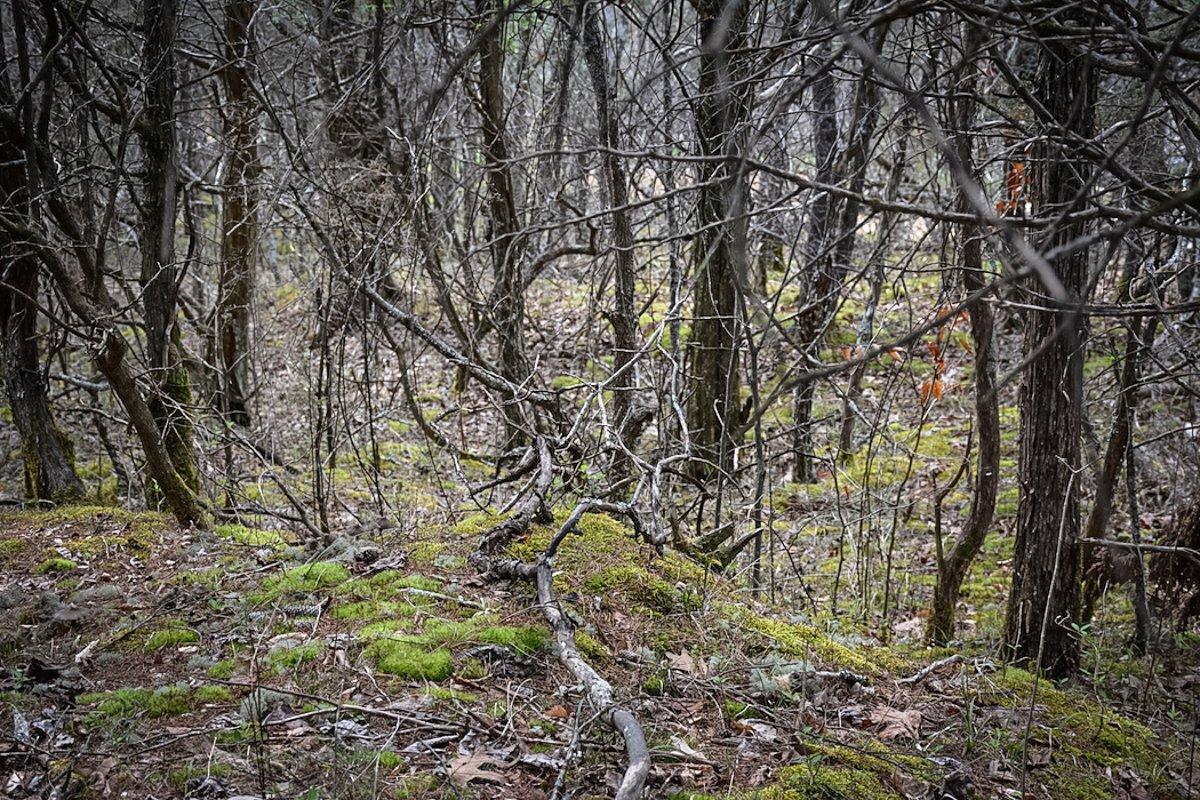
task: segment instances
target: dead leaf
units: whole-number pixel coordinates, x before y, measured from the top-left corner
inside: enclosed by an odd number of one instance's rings
[[[553,719],[564,719],[569,717],[570,713],[563,705],[555,705],[545,712],[546,716]]]
[[[916,710],[903,711],[886,706],[877,706],[871,713],[869,719],[872,723],[882,726],[879,735],[880,740],[888,741],[902,737],[917,738],[922,718],[921,712]]]
[[[506,784],[505,776],[491,768],[497,766],[497,759],[485,753],[475,753],[467,755],[460,755],[449,763],[448,776],[450,781],[461,788],[465,788],[471,781],[479,781],[496,784]]]
[[[666,657],[669,666],[673,669],[690,674],[695,674],[697,666],[695,661],[685,647],[678,654],[667,652]]]

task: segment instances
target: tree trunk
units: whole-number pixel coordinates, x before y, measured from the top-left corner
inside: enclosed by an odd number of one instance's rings
[[[956,608],[962,583],[972,563],[982,547],[993,520],[999,481],[1001,447],[994,347],[995,311],[985,299],[971,305],[968,310],[975,360],[975,413],[979,447],[970,512],[957,540],[947,554],[942,552],[941,541],[937,541],[938,573],[927,636],[930,646],[943,646],[955,637]],[[976,113],[976,71],[968,65],[968,72],[953,99],[955,146],[964,174],[975,175],[971,129]],[[977,225],[962,228],[961,255],[964,287],[967,292],[977,292],[987,284],[983,268],[981,243],[983,232]],[[967,24],[965,39],[968,53],[977,52],[982,45],[982,33],[978,27]],[[960,187],[957,201],[958,211],[971,214],[972,203],[965,190]]]
[[[0,256],[5,266],[0,276],[0,355],[3,359],[4,387],[20,439],[27,499],[57,503],[78,499],[84,495],[84,488],[74,469],[71,441],[56,427],[48,397],[39,351],[37,323],[38,319],[39,267],[29,245],[0,228]],[[0,143],[0,206],[26,216],[30,213],[28,182],[24,166],[25,158],[21,145],[5,136]],[[2,99],[13,102],[5,80]]]
[[[4,386],[15,425],[19,434],[24,473],[26,497],[31,500],[58,503],[81,499],[86,490],[75,472],[72,443],[54,422],[39,354],[37,323],[38,266],[33,256],[20,252],[22,245],[6,236],[0,236],[0,251],[5,254],[8,267],[0,293],[0,347],[3,351]]]
[[[1079,533],[1078,480],[1083,393],[1083,315],[1071,308],[1034,309],[1026,313],[1024,353],[1031,355],[1044,348],[1027,367],[1020,394],[1021,425],[1018,514],[1013,577],[1006,617],[1006,653],[1014,662],[1042,669],[1053,679],[1070,674],[1078,667],[1080,644],[1073,627],[1079,618]],[[1038,97],[1055,120],[1069,131],[1088,140],[1092,135],[1096,81],[1088,57],[1058,42],[1045,43],[1037,80]],[[1072,157],[1061,136],[1051,129],[1039,142],[1034,154],[1036,216],[1052,217],[1062,212],[1083,186],[1084,162]],[[1084,248],[1056,260],[1052,265],[1067,295],[1068,304],[1078,303],[1085,288],[1088,257]],[[1084,223],[1059,224],[1041,243],[1044,251],[1084,234]],[[1046,304],[1046,298],[1032,292],[1031,303]]]
[[[178,270],[175,261],[175,230],[177,173],[174,98],[176,89],[175,80],[176,0],[143,0],[143,13],[146,35],[142,56],[142,71],[145,95],[141,139],[144,167],[141,204],[141,273],[149,368],[157,390],[151,395],[150,408],[175,471],[193,493],[199,492],[200,480],[193,444],[193,431],[190,415],[192,400],[190,381],[183,356],[182,339],[177,320]]]
[[[634,306],[635,277],[634,242],[629,216],[627,178],[618,152],[621,146],[617,122],[610,106],[613,98],[602,30],[594,5],[587,0],[580,0],[585,57],[596,101],[597,117],[602,148],[601,157],[611,208],[612,231],[615,265],[613,309],[608,316],[614,335],[613,366],[614,373],[612,422],[623,451],[632,448],[636,434],[631,413],[634,405],[635,374],[631,363],[638,349],[636,312]],[[613,481],[619,481],[628,471],[628,458],[621,451],[614,460]]]
[[[501,375],[516,386],[525,384],[531,373],[524,347],[524,285],[523,250],[520,239],[521,224],[517,213],[510,160],[505,135],[506,117],[503,84],[503,70],[505,47],[504,22],[492,27],[479,46],[479,109],[482,124],[483,154],[487,176],[487,205],[490,224],[490,240],[495,288],[494,314],[499,346]],[[527,442],[526,424],[517,398],[504,400],[505,432],[504,450]],[[497,0],[479,0],[484,26],[500,9]]]
[[[250,324],[252,301],[257,269],[257,184],[260,168],[257,146],[257,106],[250,89],[254,52],[249,26],[255,9],[255,0],[228,0],[225,7],[225,63],[220,76],[225,92],[224,134],[227,151],[222,222],[221,263],[217,307],[217,329],[222,408],[232,421],[246,426],[250,420],[248,397],[251,371]]]
[[[738,51],[743,43],[747,3],[737,0],[729,7],[717,0],[701,0],[697,4],[699,39],[699,89],[694,103],[700,154],[707,157],[700,165],[698,211],[699,232],[694,243],[696,275],[692,336],[688,344],[692,391],[688,404],[688,422],[694,446],[694,474],[707,478],[716,470],[728,471],[732,466],[739,420],[739,374],[741,322],[738,298],[739,275],[746,276],[745,249],[747,223],[743,213],[747,190],[738,159],[742,156],[748,108],[747,88],[741,79],[743,57]]]
[[[801,356],[806,360],[816,356],[829,310],[836,299],[833,295],[836,285],[830,234],[834,208],[833,199],[828,191],[820,191],[812,202],[808,235],[805,245],[805,257],[808,274],[801,300],[804,310],[798,323],[798,341],[808,350]],[[831,68],[826,68],[813,82],[813,151],[817,166],[816,177],[821,184],[832,185],[836,179],[835,164],[838,135],[836,82]],[[811,382],[805,381],[796,387],[793,402],[794,431],[793,438],[794,479],[800,483],[813,483],[817,480],[813,463],[812,418],[814,387]],[[828,58],[827,48],[817,60]]]

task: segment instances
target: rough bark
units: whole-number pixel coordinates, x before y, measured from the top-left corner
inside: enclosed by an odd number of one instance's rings
[[[504,86],[505,24],[492,26],[481,41],[479,49],[479,108],[487,186],[487,209],[489,221],[494,284],[494,316],[499,348],[499,365],[502,376],[513,384],[524,385],[531,373],[524,346],[524,287],[523,250],[520,233],[522,227],[516,205],[512,173],[505,133],[506,120]],[[506,427],[504,449],[513,448],[527,440],[526,427],[519,403],[514,398],[503,401]],[[480,0],[480,9],[484,24],[499,11],[497,0]]]
[[[601,159],[611,207],[612,239],[615,260],[613,306],[608,318],[613,330],[613,407],[612,418],[622,452],[614,460],[613,480],[620,480],[628,471],[628,462],[623,452],[632,447],[636,432],[633,420],[635,374],[631,364],[638,349],[636,311],[634,305],[635,278],[634,241],[629,215],[627,177],[618,151],[622,148],[617,121],[611,107],[613,97],[602,29],[593,3],[580,0],[585,60],[591,77],[602,149]]]
[[[834,301],[837,283],[830,238],[834,209],[833,198],[829,192],[820,192],[814,199],[810,210],[808,234],[804,250],[807,273],[802,300],[805,309],[798,320],[798,341],[809,349],[802,355],[807,359],[816,355],[829,310]],[[835,182],[835,164],[838,135],[836,83],[831,69],[825,69],[813,82],[813,143],[817,180],[826,186]],[[793,402],[794,431],[793,438],[794,479],[801,483],[813,483],[816,479],[813,463],[812,420],[814,389],[812,382],[806,381],[796,387]],[[818,60],[828,59],[827,51]]]
[[[71,442],[55,423],[49,399],[39,351],[37,298],[39,293],[39,265],[28,244],[0,228],[0,256],[3,266],[0,276],[0,355],[3,359],[4,390],[19,434],[27,498],[34,501],[64,502],[80,498],[85,492],[74,468]],[[5,133],[0,133],[0,206],[26,216],[31,210],[22,147]],[[12,103],[11,93],[5,81],[0,100]]]
[[[1072,673],[1078,666],[1080,643],[1072,627],[1079,621],[1079,529],[1078,480],[1083,393],[1083,315],[1068,305],[1080,302],[1085,285],[1088,259],[1086,248],[1054,260],[1052,265],[1068,297],[1067,307],[1057,308],[1043,295],[1031,291],[1033,304],[1049,306],[1026,312],[1024,353],[1035,356],[1025,371],[1019,399],[1021,413],[1018,514],[1013,577],[1006,617],[1005,653],[1014,662],[1039,668],[1055,679]],[[1096,80],[1088,55],[1058,41],[1047,40],[1043,47],[1037,80],[1039,99],[1062,127],[1086,139],[1092,137]],[[1059,214],[1082,188],[1084,163],[1071,154],[1061,135],[1051,130],[1037,143],[1033,161],[1036,214]],[[1083,222],[1069,222],[1047,233],[1040,244],[1045,251],[1085,233]]]
[[[738,161],[742,154],[748,110],[748,99],[739,50],[745,39],[746,2],[737,0],[730,6],[714,0],[696,2],[699,38],[699,86],[695,101],[697,136],[701,155],[712,157],[700,165],[698,209],[699,232],[694,242],[696,272],[692,334],[688,344],[691,383],[687,417],[696,457],[694,472],[699,477],[711,476],[715,469],[729,471],[737,443],[741,322],[738,298],[739,276],[746,276],[745,249],[747,223],[742,212],[747,190]]]
[[[255,0],[229,0],[225,6],[225,62],[220,75],[225,94],[225,105],[223,117],[226,157],[221,228],[221,259],[216,328],[221,386],[222,408],[234,422],[245,425],[250,421],[249,399],[251,367],[250,335],[252,302],[257,270],[257,229],[258,203],[257,182],[261,170],[257,145],[257,106],[250,85],[254,51],[250,26],[256,4]]]
[[[177,171],[175,101],[176,84],[175,49],[177,26],[177,0],[144,0],[142,8],[146,35],[142,55],[142,76],[145,96],[144,123],[139,129],[143,158],[140,243],[141,249],[141,279],[147,342],[147,360],[156,390],[150,398],[150,407],[175,471],[193,493],[199,492],[200,480],[193,444],[193,431],[190,415],[192,395],[177,318],[178,292],[178,267],[175,260],[176,198]]]
[[[975,426],[979,445],[970,512],[954,544],[947,552],[943,552],[941,540],[937,542],[938,572],[927,635],[930,645],[943,646],[954,638],[956,607],[963,580],[982,547],[993,520],[999,482],[1001,447],[994,344],[995,310],[987,301],[973,303],[968,309],[970,328],[975,357]],[[976,72],[969,67],[954,100],[954,145],[961,165],[966,174],[974,175],[974,156],[970,130],[976,113]],[[986,286],[981,247],[983,231],[977,226],[963,226],[961,252],[963,286],[967,292],[975,292]],[[965,38],[969,51],[976,51],[982,42],[981,30],[968,24]],[[960,188],[957,203],[959,211],[970,214],[972,203],[965,190]]]

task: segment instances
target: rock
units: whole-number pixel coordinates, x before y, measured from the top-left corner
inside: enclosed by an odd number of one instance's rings
[[[104,604],[119,599],[123,594],[121,588],[113,584],[100,584],[72,593],[69,598],[69,602],[80,605]]]

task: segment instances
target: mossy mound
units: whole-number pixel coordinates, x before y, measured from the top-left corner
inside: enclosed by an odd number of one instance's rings
[[[350,573],[344,565],[330,561],[319,561],[286,569],[280,574],[270,577],[264,582],[262,590],[251,597],[252,601],[259,604],[268,602],[290,595],[304,595],[332,589],[350,580]]]
[[[271,530],[252,528],[239,524],[216,525],[213,530],[216,535],[228,541],[242,545],[259,548],[283,549],[292,543],[292,537],[285,532]]]
[[[183,683],[150,689],[135,687],[79,695],[76,702],[82,706],[94,706],[85,714],[85,721],[91,728],[106,728],[142,715],[152,718],[181,716],[207,705],[224,705],[232,702],[232,694],[228,688],[220,685],[204,685],[192,688]]]
[[[419,632],[411,629],[409,621],[390,619],[368,625],[359,632],[369,642],[364,651],[365,656],[374,662],[378,671],[408,680],[443,681],[454,673],[453,648],[471,645],[491,644],[505,647],[519,655],[528,656],[543,650],[549,642],[549,631],[542,627],[499,625],[493,615],[481,613],[469,619],[454,621],[437,618],[427,619]]]
[[[1060,787],[1062,797],[1109,798],[1115,796],[1109,778],[1114,769],[1133,770],[1155,793],[1155,797],[1170,798],[1175,796],[1165,764],[1170,760],[1150,728],[1077,693],[1065,690],[1024,670],[1007,667],[980,681],[979,701],[1014,709],[1034,710],[1030,738],[1033,746],[1050,750],[1047,784]],[[1014,737],[1007,744],[1011,756],[1020,757],[1022,742]]]

